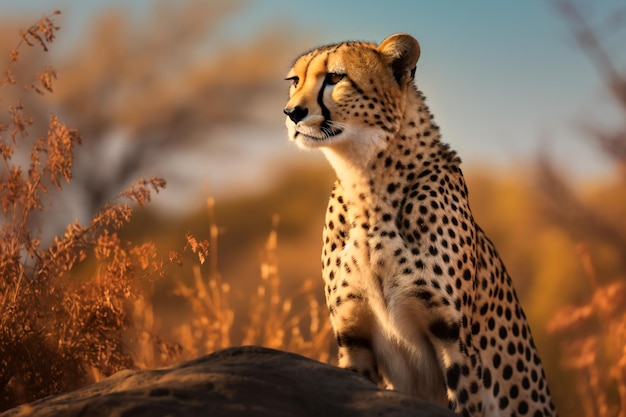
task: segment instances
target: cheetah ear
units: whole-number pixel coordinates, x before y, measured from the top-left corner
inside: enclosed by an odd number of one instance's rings
[[[403,86],[409,81],[413,79],[417,62],[420,55],[420,47],[418,41],[410,35],[404,34],[396,34],[388,37],[379,45],[377,49],[385,58],[392,70],[395,78],[398,83]]]

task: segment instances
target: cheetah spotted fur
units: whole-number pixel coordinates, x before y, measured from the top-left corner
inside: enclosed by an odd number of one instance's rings
[[[420,49],[418,42],[407,34],[392,35],[380,44],[348,42],[317,48],[298,57],[287,77],[291,82],[290,97],[284,110],[289,138],[302,148],[320,148],[338,175],[326,213],[322,262],[327,304],[339,348],[339,366],[362,373],[380,385],[446,406],[467,416],[556,416],[545,376],[530,330],[508,273],[493,244],[474,221],[468,202],[468,193],[457,154],[440,141],[440,135],[421,93],[416,89],[413,80]]]

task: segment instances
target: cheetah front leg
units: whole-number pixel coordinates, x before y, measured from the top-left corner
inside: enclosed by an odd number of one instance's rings
[[[379,386],[383,386],[383,380],[380,374],[372,346],[372,314],[364,299],[359,295],[355,294],[354,290],[347,290],[349,285],[341,287],[344,291],[334,290],[333,300],[327,299],[331,316],[331,323],[337,339],[339,367],[362,374]]]
[[[457,412],[467,416],[482,415],[482,401],[480,392],[482,384],[482,363],[478,353],[471,343],[471,337],[467,337],[466,329],[462,327],[460,333],[453,327],[445,326],[443,322],[437,320],[429,326],[434,335],[431,339],[437,353],[439,361],[443,371],[450,408]]]
[[[395,389],[434,402],[445,404],[447,399],[447,406],[456,412],[466,416],[481,415],[481,384],[482,365],[480,357],[473,346],[471,338],[471,325],[458,310],[446,308],[443,304],[436,305],[434,301],[437,296],[426,297],[424,290],[418,290],[415,295],[397,298],[404,301],[391,306],[393,319],[410,344],[421,351],[421,359],[415,364],[414,375],[415,380],[391,379]],[[405,317],[420,317],[422,325],[416,326],[414,322],[407,321]],[[442,378],[443,387],[430,381],[438,381]],[[429,302],[423,302],[427,297]],[[427,355],[430,350],[432,356]],[[433,375],[440,375],[436,379]],[[424,338],[429,342],[423,342]]]
[[[365,263],[361,250],[366,250],[364,232],[353,227],[359,217],[356,213],[352,222],[349,221],[348,204],[344,199],[342,186],[338,181],[333,188],[326,213],[322,259],[322,273],[325,283],[325,294],[331,322],[336,338],[338,346],[339,367],[360,373],[378,385],[383,386],[382,380],[373,350],[372,341],[372,334],[374,322],[374,316],[367,302],[362,285],[364,271],[361,268]],[[358,256],[347,256],[348,248],[357,249]]]

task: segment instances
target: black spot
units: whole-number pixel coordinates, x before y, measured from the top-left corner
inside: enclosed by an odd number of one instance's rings
[[[507,351],[509,354],[510,355],[514,355],[516,351],[515,344],[513,342],[509,342],[507,347]]]
[[[491,374],[489,368],[485,368],[483,374],[483,384],[486,389],[490,388],[492,383]]]
[[[473,394],[477,393],[479,389],[478,383],[474,381],[470,383],[470,392]]]
[[[387,213],[384,213],[382,217],[383,221],[387,221],[385,222],[391,221],[392,217],[391,214]]]
[[[493,361],[493,365],[495,369],[498,369],[501,363],[501,358],[499,354],[497,353],[495,353],[492,360]]]
[[[456,390],[460,377],[461,369],[460,371],[460,366],[458,364],[454,364],[447,370],[446,375],[447,383],[448,387],[452,390]]]
[[[532,401],[537,402],[539,400],[539,396],[536,390],[532,390],[531,395],[531,397]]]
[[[459,391],[458,399],[461,404],[465,404],[468,400],[469,399],[469,395],[466,389],[465,390],[464,388]]]
[[[513,370],[511,366],[507,364],[507,365],[504,366],[502,373],[505,380],[509,380],[512,376],[513,374]]]
[[[439,265],[434,265],[433,268],[433,272],[437,275],[441,275],[444,273]]]
[[[394,192],[397,186],[397,185],[393,183],[389,183],[387,188],[387,192],[392,193]]]
[[[499,335],[502,340],[505,340],[507,337],[508,333],[505,327],[503,326],[501,326],[499,330]]]
[[[508,406],[509,402],[507,397],[505,396],[504,396],[500,398],[499,405],[500,409],[504,409]]]
[[[354,347],[367,349],[371,349],[371,343],[369,339],[360,337],[356,337],[351,335],[345,334],[337,334],[337,343],[339,347]]]
[[[442,319],[437,319],[430,323],[429,329],[432,334],[436,337],[442,340],[451,342],[458,340],[460,332],[460,328],[459,323],[447,323]]]
[[[432,298],[432,294],[430,292],[426,291],[420,291],[422,290],[418,291],[417,291],[415,295],[416,297],[427,301],[431,299]]]
[[[488,342],[486,337],[485,336],[481,336],[479,343],[482,350],[486,349],[487,347]]]
[[[528,406],[527,402],[522,400],[522,401],[519,402],[518,407],[518,412],[522,415],[523,415],[527,414],[528,410]]]
[[[481,315],[485,315],[488,311],[488,304],[486,303],[482,305],[479,311]]]

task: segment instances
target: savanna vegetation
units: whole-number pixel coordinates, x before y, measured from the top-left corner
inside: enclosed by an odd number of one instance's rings
[[[166,184],[158,169],[164,157],[179,148],[197,149],[233,122],[258,126],[253,111],[240,111],[282,85],[273,84],[284,68],[276,63],[290,60],[277,49],[272,60],[261,59],[259,43],[281,45],[284,40],[276,30],[269,30],[255,42],[229,48],[230,52],[212,60],[172,57],[167,51],[200,48],[198,38],[211,39],[212,24],[237,9],[193,2],[189,7],[172,6],[146,23],[170,32],[155,34],[113,12],[93,28],[87,46],[66,58],[56,69],[50,66],[47,53],[55,38],[57,13],[26,29],[3,26],[0,44],[2,79],[0,90],[0,198],[2,226],[0,239],[0,410],[97,381],[121,369],[164,366],[233,345],[256,344],[291,351],[334,364],[335,354],[319,277],[319,251],[324,208],[333,177],[327,164],[288,165],[273,186],[249,195],[212,199],[207,195],[200,207],[175,217],[150,208],[149,202]],[[597,182],[573,182],[545,156],[506,171],[465,165],[474,216],[497,245],[515,282],[534,333],[560,414],[571,416],[626,416],[626,127],[609,131],[599,126],[588,128],[589,150],[603,152],[614,167],[614,175]],[[615,65],[601,35],[571,1],[554,2],[582,50],[599,71],[616,111],[626,119],[626,73]],[[111,131],[122,132],[124,144],[115,164],[94,164],[113,140]],[[174,13],[190,24],[180,27],[164,24]],[[168,189],[183,186],[183,180],[168,178]],[[255,75],[246,70],[254,61]],[[79,209],[66,202],[78,200]]]

